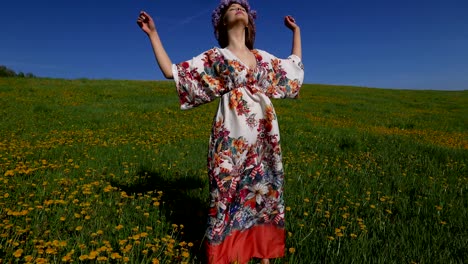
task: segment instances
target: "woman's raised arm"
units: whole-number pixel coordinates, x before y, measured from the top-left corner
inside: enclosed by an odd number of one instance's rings
[[[290,16],[286,16],[284,20],[285,25],[290,29],[292,30],[293,34],[292,49],[292,53],[302,59],[302,55],[301,38],[300,28],[296,23],[294,18]]]
[[[150,40],[156,60],[165,78],[169,79],[173,79],[172,67],[172,63],[164,48],[157,32],[156,27],[154,21],[148,13],[141,11],[137,20],[137,23],[144,32],[146,33]]]

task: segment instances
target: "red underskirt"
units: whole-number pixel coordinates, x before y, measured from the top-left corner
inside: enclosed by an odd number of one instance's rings
[[[231,235],[227,236],[221,244],[217,245],[211,245],[207,243],[208,262],[211,264],[226,264],[238,261],[238,263],[247,263],[252,258],[266,258],[270,259],[275,258],[279,258],[284,256],[285,240],[285,230],[272,225],[264,225],[262,226],[256,226],[246,230],[233,232]]]

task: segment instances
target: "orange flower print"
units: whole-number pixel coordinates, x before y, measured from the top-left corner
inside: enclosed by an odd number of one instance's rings
[[[240,89],[236,89],[231,92],[231,94],[229,104],[230,109],[235,109],[237,108],[239,104],[242,99],[242,92],[238,90]]]
[[[276,117],[273,107],[270,105],[269,104],[266,108],[266,120],[268,121],[272,121],[276,119]]]

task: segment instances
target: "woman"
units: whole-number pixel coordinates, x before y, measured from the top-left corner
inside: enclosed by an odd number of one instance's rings
[[[208,164],[211,203],[207,231],[207,255],[210,263],[246,263],[252,258],[262,259],[262,263],[269,263],[269,259],[284,256],[285,243],[283,186],[284,180],[278,123],[270,98],[297,98],[304,74],[301,59],[301,42],[300,29],[291,16],[285,16],[285,25],[293,31],[292,55],[283,60],[261,50],[253,49],[255,37],[255,14],[246,0],[222,0],[218,7],[213,11],[212,20],[216,37],[221,48],[213,48],[187,61],[173,65],[162,45],[153,20],[146,12],[141,12],[137,22],[150,39],[158,65],[166,78],[175,80],[176,86],[182,109],[188,109],[220,98],[217,112],[214,119],[209,143]]]

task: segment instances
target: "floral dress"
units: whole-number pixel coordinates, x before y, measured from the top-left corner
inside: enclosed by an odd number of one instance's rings
[[[280,137],[277,117],[270,98],[296,98],[302,85],[304,73],[302,62],[299,57],[292,55],[285,59],[279,59],[264,51],[252,50],[257,62],[255,69],[251,69],[227,49],[213,48],[190,60],[172,66],[173,74],[182,109],[189,109],[220,98],[217,112],[214,119],[209,143],[208,166],[210,193],[210,207],[206,234],[209,263],[228,263],[234,261],[245,262],[253,257],[264,258],[275,258],[284,256],[284,212],[283,189],[284,177],[280,144]]]

